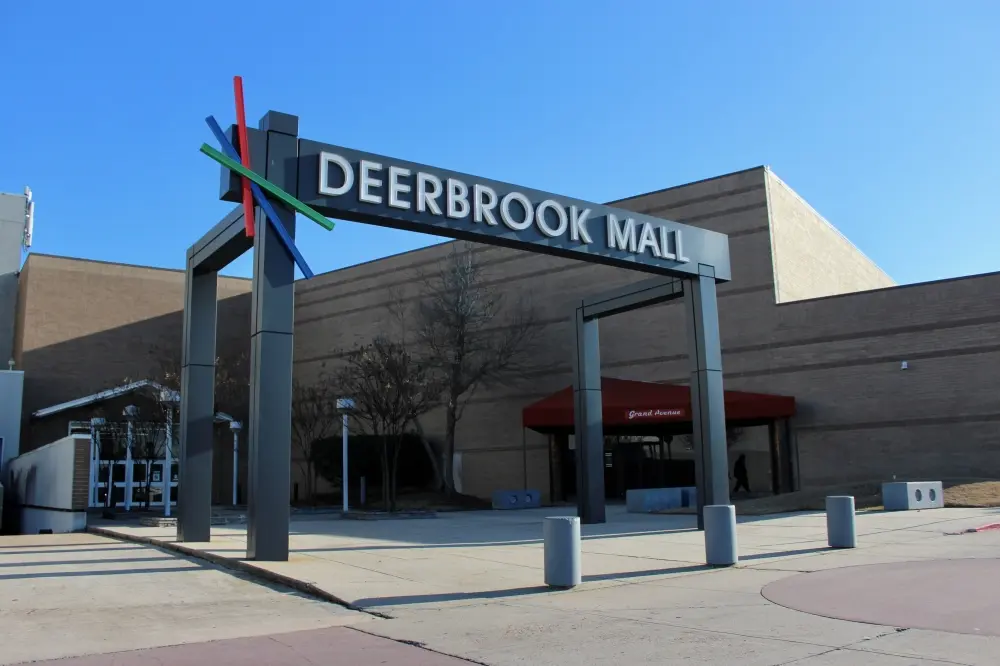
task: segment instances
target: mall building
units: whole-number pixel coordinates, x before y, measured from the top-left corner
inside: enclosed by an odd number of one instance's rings
[[[1000,477],[1000,273],[899,286],[768,168],[759,167],[616,201],[615,206],[721,232],[730,238],[732,280],[718,286],[727,411],[731,421],[730,468],[741,453],[746,456],[751,490],[769,492],[858,481]],[[109,414],[132,398],[100,392],[122,385],[123,378],[147,378],[156,364],[152,349],[180,346],[184,272],[31,253],[18,276],[12,342],[14,367],[24,373],[21,453],[66,436],[73,423],[87,423],[101,403]],[[457,428],[456,485],[465,493],[487,497],[499,489],[539,489],[545,501],[570,500],[574,485],[571,405],[564,390],[572,383],[571,313],[580,299],[649,277],[639,272],[478,244],[472,248],[497,289],[512,296],[529,293],[543,324],[534,353],[547,369],[518,384],[477,392]],[[601,320],[600,337],[606,425],[606,489],[609,497],[621,497],[628,488],[689,484],[693,454],[683,434],[690,431],[687,397],[688,349],[683,302],[674,301]],[[343,350],[368,342],[389,325],[386,306],[394,294],[416,299],[417,277],[449,256],[451,242],[319,275],[296,283],[294,377],[305,384],[336,368]],[[250,281],[223,277],[219,282],[219,349],[249,348]],[[216,459],[216,502],[231,496],[232,462],[224,447]],[[430,414],[422,424],[428,435],[444,434],[441,414]],[[635,412],[639,419],[613,416]]]

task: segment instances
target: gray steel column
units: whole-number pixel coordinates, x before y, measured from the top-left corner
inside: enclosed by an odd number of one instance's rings
[[[182,542],[205,542],[210,541],[213,444],[214,398],[217,310],[217,275],[215,271],[195,272],[189,264],[186,274],[183,331],[180,421],[180,444],[177,539]]]
[[[788,492],[794,492],[800,490],[800,478],[798,452],[798,448],[795,434],[792,428],[790,419],[786,418],[780,422],[781,442],[784,448],[783,453],[787,466]]]
[[[249,425],[247,558],[256,560],[287,561],[289,520],[292,361],[293,357],[294,259],[258,208],[255,228],[251,341],[251,387]],[[287,192],[297,192],[298,168],[297,117],[271,111],[262,119],[259,128],[267,132],[267,157],[264,177]],[[294,238],[295,213],[279,202],[271,201],[290,235]]]
[[[730,504],[728,466],[720,335],[715,282],[714,276],[703,276],[685,279],[685,300],[687,311],[691,376],[690,385],[697,485],[698,527],[704,529],[704,506]]]
[[[605,523],[604,449],[600,355],[598,320],[584,318],[583,307],[575,309],[574,320],[574,418],[575,431],[578,514],[583,524]]]

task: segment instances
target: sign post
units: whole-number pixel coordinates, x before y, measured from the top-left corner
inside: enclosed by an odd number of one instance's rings
[[[725,428],[714,283],[731,279],[728,238],[722,234],[622,209],[297,137],[299,118],[270,110],[254,131],[241,122],[226,133],[208,118],[222,151],[203,145],[202,152],[222,164],[221,199],[240,204],[187,251],[181,421],[181,502],[178,530],[179,541],[206,541],[210,539],[211,442],[217,273],[250,248],[254,248],[248,510],[248,559],[287,560],[288,550],[294,266],[298,265],[308,279],[312,274],[294,242],[296,212],[330,230],[329,217],[540,253],[683,279],[693,304],[692,388],[699,401],[694,438],[711,440],[711,451],[701,458],[713,467],[707,478],[726,478],[725,460],[718,457],[716,438]],[[588,463],[600,462],[595,451],[602,435],[599,364],[593,369],[597,331],[591,316],[577,318],[577,335],[587,341],[583,353],[577,351],[578,437],[585,441]],[[581,463],[581,491],[590,499],[579,509],[586,522],[604,522],[602,466]],[[344,511],[348,510],[346,415],[342,436]],[[248,182],[255,202],[255,225],[246,220]]]

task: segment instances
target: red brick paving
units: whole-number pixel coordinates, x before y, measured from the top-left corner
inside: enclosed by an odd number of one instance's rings
[[[895,627],[936,630],[967,634],[1000,636],[1000,559],[959,559],[923,561],[848,567],[797,575],[779,580],[764,587],[761,594],[770,601],[792,609],[826,617]]]
[[[191,644],[79,657],[32,663],[36,666],[298,666],[305,664],[331,666],[467,666],[471,662],[431,652],[418,647],[382,638],[344,627],[331,628]]]

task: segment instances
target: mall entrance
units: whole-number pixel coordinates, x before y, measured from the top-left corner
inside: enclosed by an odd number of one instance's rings
[[[695,465],[691,443],[686,444],[687,456],[674,456],[674,448],[686,445],[671,435],[606,435],[604,439],[604,464],[605,498],[610,501],[624,500],[626,491],[630,489],[673,487],[689,487],[695,485]],[[576,454],[575,437],[571,434],[554,434],[549,437],[550,471],[550,491],[554,502],[574,502],[576,495]]]
[[[605,498],[611,501],[623,501],[629,489],[688,487],[696,485],[694,444],[692,438],[690,393],[687,386],[642,382],[603,377],[601,381],[604,425],[604,476]],[[725,391],[727,449],[729,453],[729,470],[740,455],[746,456],[753,491],[777,493],[797,490],[797,457],[789,422],[795,411],[795,399],[787,396],[731,391]],[[557,503],[575,501],[577,481],[572,387],[568,387],[523,409],[522,422],[524,427],[549,436],[550,498]]]

